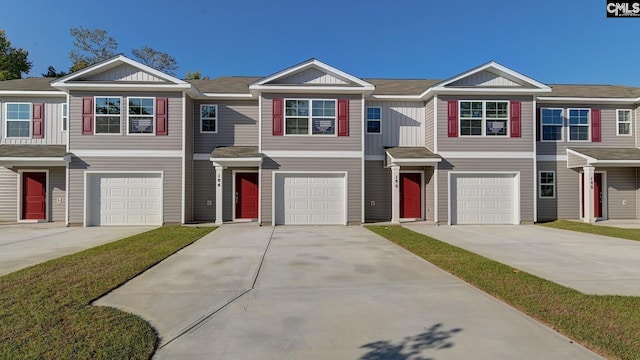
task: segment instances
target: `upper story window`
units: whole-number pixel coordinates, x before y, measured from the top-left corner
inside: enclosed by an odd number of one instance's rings
[[[31,103],[7,103],[5,116],[6,122],[6,137],[30,137],[31,110]]]
[[[568,141],[589,141],[590,109],[568,109]]]
[[[208,104],[200,105],[200,133],[217,133],[217,105]]]
[[[563,138],[562,131],[564,123],[563,113],[563,109],[559,109],[543,108],[541,111],[541,132],[542,134],[541,139],[544,141],[561,141]]]
[[[67,131],[68,121],[68,105],[67,103],[63,103],[62,106],[62,114],[61,118],[62,122],[62,131]]]
[[[154,98],[128,97],[128,134],[153,134],[154,132],[155,113],[154,108]]]
[[[631,128],[632,128],[631,123],[631,110],[625,109],[618,109],[617,112],[617,135],[632,135]]]
[[[336,100],[315,100],[287,99],[285,102],[285,135],[336,135]]]
[[[121,134],[121,98],[117,97],[95,97],[95,134]]]
[[[509,120],[508,109],[509,101],[460,101],[460,112],[459,116],[460,126],[460,136],[507,136],[507,126]]]
[[[366,111],[367,121],[367,133],[372,134],[381,134],[381,107],[367,107]]]

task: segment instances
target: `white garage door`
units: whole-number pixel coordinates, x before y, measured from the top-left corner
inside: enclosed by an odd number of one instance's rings
[[[346,224],[345,215],[345,174],[276,174],[275,212],[276,216],[275,220],[276,224]]]
[[[451,187],[452,224],[516,224],[516,209],[518,209],[516,189],[516,177],[512,174],[456,174],[451,177]]]
[[[133,174],[90,174],[88,183],[90,187],[88,203],[89,214],[88,219],[88,225],[162,225],[162,179],[160,173]]]

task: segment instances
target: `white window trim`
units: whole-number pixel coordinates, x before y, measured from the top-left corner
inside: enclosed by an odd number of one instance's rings
[[[366,134],[377,135],[381,135],[382,133],[382,107],[380,106],[367,106],[365,110],[366,121],[365,126],[366,130]],[[376,108],[380,110],[380,119],[369,119],[368,116],[368,109],[371,108]],[[369,132],[368,129],[368,122],[371,121],[376,121],[380,123],[379,132]]]
[[[616,136],[632,136],[633,134],[632,128],[633,120],[633,111],[630,109],[616,109]],[[620,126],[619,125],[621,124],[620,119],[620,112],[628,112],[629,114],[628,119],[629,129],[629,133],[627,134],[623,134],[619,133]]]
[[[126,120],[127,129],[126,134],[133,136],[156,136],[156,98],[154,97],[129,96],[126,99],[127,111],[126,110],[127,117],[126,115],[127,122]],[[132,114],[129,114],[129,99],[151,99],[153,107],[152,116],[144,115],[133,115],[133,117],[150,117],[152,122],[152,127],[153,131],[150,133],[142,133],[130,132],[130,125],[129,121]]]
[[[592,112],[590,108],[567,108],[566,111],[566,136],[567,142],[591,142],[591,126],[592,122],[591,115],[592,117]],[[589,122],[585,125],[579,124],[581,125],[570,125],[570,110],[587,110],[588,112],[587,118]],[[587,127],[588,131],[588,138],[585,140],[571,140],[570,135],[570,127]]]
[[[69,116],[68,107],[68,103],[66,102],[62,103],[61,110],[61,132],[65,132],[68,130],[69,126],[69,122],[68,120]],[[65,107],[67,108],[66,115],[65,114]]]
[[[93,127],[94,135],[105,136],[121,136],[123,132],[122,130],[123,120],[123,106],[124,100],[122,96],[116,96],[103,95],[99,96],[94,96],[93,111]],[[97,116],[102,116],[105,114],[97,114],[96,110],[97,104],[97,98],[116,98],[120,99],[120,115],[119,113],[120,121],[120,131],[117,133],[101,133],[97,132]],[[107,114],[107,116],[113,116],[108,114]]]
[[[217,104],[200,104],[199,110],[199,121],[200,133],[207,134],[216,134],[218,133],[219,123],[219,109]],[[202,109],[204,106],[211,107],[215,107],[215,114],[216,114],[215,118],[209,118],[211,117],[203,118],[202,115]],[[215,130],[213,131],[207,131],[203,130],[203,119],[210,120],[212,119],[215,120]]]
[[[555,199],[556,197],[556,193],[557,189],[556,186],[557,180],[555,171],[548,171],[542,170],[538,172],[538,194],[540,199]],[[553,196],[543,196],[542,193],[542,186],[544,185],[553,187]],[[551,173],[553,177],[553,182],[551,183],[547,183],[543,184],[542,181],[542,174],[545,173]]]
[[[6,102],[4,109],[4,135],[6,138],[17,139],[26,139],[31,138],[32,130],[33,108],[33,104],[29,102]],[[29,105],[30,116],[28,120],[19,120],[8,119],[8,105],[19,105],[21,104],[25,104]],[[8,136],[8,121],[28,121],[29,125],[29,129],[28,136]]]
[[[498,138],[510,138],[510,119],[511,121],[510,106],[511,102],[508,100],[458,100],[458,112],[457,116],[458,120],[458,137],[467,138],[479,138],[483,137],[500,139]],[[507,116],[504,120],[506,121],[505,135],[487,135],[486,132],[487,121],[488,119],[486,116],[486,102],[507,102]],[[482,118],[462,118],[460,114],[461,110],[461,102],[482,102]],[[467,120],[482,120],[482,131],[481,135],[463,135],[461,132],[462,128],[461,123],[462,119]],[[491,120],[502,121],[504,118],[496,118]]]
[[[337,137],[338,131],[338,99],[326,98],[325,99],[319,98],[285,98],[283,104],[284,108],[283,115],[283,135],[286,136],[303,137],[307,136],[318,137]],[[307,116],[308,122],[308,134],[287,134],[286,129],[286,122],[287,118],[286,111],[286,102],[289,100],[294,101],[300,101],[300,100],[309,102],[309,115]],[[334,134],[313,134],[313,128],[312,103],[314,101],[333,101],[335,105],[334,126]],[[303,118],[303,116],[291,116],[298,118]]]
[[[560,108],[542,107],[544,108],[540,108],[540,117],[539,121],[540,125],[540,129],[538,130],[540,133],[540,141],[543,142],[563,142],[564,140],[565,130],[564,131],[565,123],[565,110],[564,108]],[[561,115],[563,122],[561,125],[553,125],[549,124],[545,125],[542,121],[542,112],[544,109],[553,110],[559,110],[561,111]],[[561,138],[557,140],[545,140],[544,137],[544,132],[543,130],[544,126],[560,126],[561,130],[560,132]]]

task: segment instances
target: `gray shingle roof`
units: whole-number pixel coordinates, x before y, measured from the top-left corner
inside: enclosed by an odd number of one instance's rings
[[[50,85],[51,80],[52,82],[56,78],[30,78],[10,80],[0,81],[0,90],[31,91],[56,91],[57,89],[52,88]]]
[[[569,149],[597,160],[620,160],[624,161],[627,160],[640,160],[640,149],[634,148],[573,148],[569,148]]]
[[[441,158],[441,156],[434,154],[426,148],[422,147],[390,147],[385,149],[387,153],[391,156],[396,159],[437,159]]]
[[[421,94],[432,86],[440,82],[441,80],[408,79],[362,79],[365,81],[369,82],[375,86],[374,94],[379,95],[419,95]]]
[[[235,94],[240,93],[249,93],[249,84],[250,84],[262,78],[260,77],[252,77],[231,76],[227,77],[220,77],[210,80],[185,80],[194,85],[201,93],[231,93]]]
[[[263,156],[258,151],[258,147],[250,146],[222,146],[214,149],[209,157],[214,158],[257,158]]]
[[[635,98],[640,96],[640,88],[632,87],[628,86],[608,85],[549,85],[552,89],[552,93],[543,95],[543,96],[560,97],[588,97],[617,98]]]
[[[66,145],[0,145],[0,157],[23,157],[27,158],[32,157],[63,157],[67,154]]]

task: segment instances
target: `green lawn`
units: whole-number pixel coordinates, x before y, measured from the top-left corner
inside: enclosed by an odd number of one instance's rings
[[[0,277],[0,359],[148,359],[153,355],[158,339],[154,329],[142,318],[111,308],[90,306],[91,302],[149,268],[170,255],[212,231],[214,228],[167,226],[40,264]]]
[[[631,229],[594,225],[582,222],[565,220],[557,220],[555,221],[541,224],[541,226],[575,231],[600,235],[615,237],[632,240],[640,241],[640,229]]]
[[[608,358],[617,359],[640,359],[640,297],[586,295],[486,258],[399,226],[367,226],[370,230],[394,242],[428,261],[545,323],[560,332]]]

